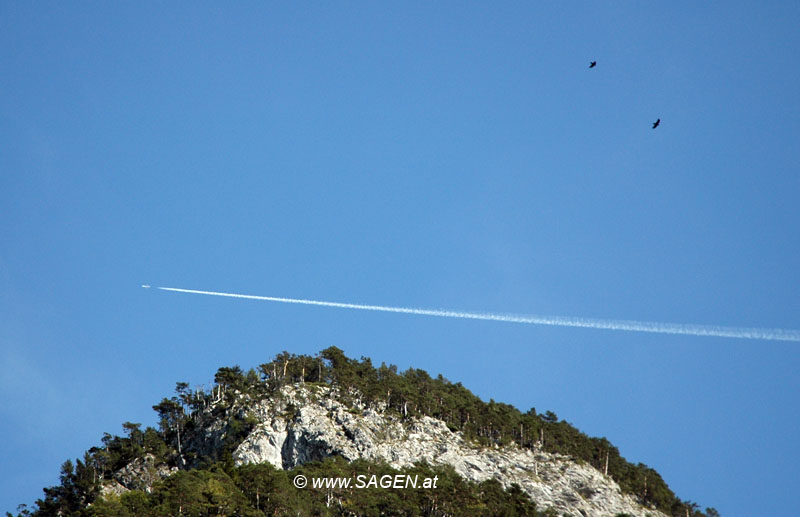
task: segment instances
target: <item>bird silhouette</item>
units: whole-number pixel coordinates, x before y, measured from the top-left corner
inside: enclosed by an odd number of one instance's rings
[[[660,118],[658,118],[656,122],[654,122],[652,127],[653,129],[657,128],[660,124]]]
[[[590,67],[588,68],[592,68],[596,66],[597,62],[595,61],[591,61],[590,63]]]

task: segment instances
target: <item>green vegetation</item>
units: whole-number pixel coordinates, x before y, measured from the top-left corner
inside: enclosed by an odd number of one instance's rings
[[[159,417],[159,430],[133,423],[123,423],[125,437],[103,435],[103,447],[90,449],[81,461],[63,463],[60,486],[46,488],[34,511],[23,508],[19,515],[228,515],[417,515],[537,515],[533,504],[518,487],[505,491],[496,483],[469,484],[450,470],[419,465],[420,472],[434,472],[447,481],[446,488],[433,491],[353,490],[335,494],[293,489],[287,474],[268,465],[234,467],[231,454],[257,422],[247,409],[248,402],[279,395],[280,387],[301,382],[313,390],[315,385],[334,386],[340,399],[370,406],[380,405],[399,418],[408,419],[425,415],[445,421],[450,428],[481,445],[536,447],[587,462],[614,478],[623,490],[638,497],[642,502],[675,517],[709,517],[719,515],[713,508],[701,513],[697,504],[679,500],[656,471],[644,464],[629,464],[607,439],[589,437],[550,411],[540,414],[533,408],[524,413],[506,403],[484,402],[461,385],[413,368],[399,374],[396,365],[375,367],[369,358],[351,359],[334,346],[314,357],[283,352],[254,370],[244,371],[237,366],[220,368],[215,376],[215,385],[208,390],[192,391],[187,383],[177,383],[176,395],[153,406]],[[148,493],[132,491],[119,496],[98,497],[103,480],[139,457],[183,469],[160,482]],[[389,467],[363,462],[348,463],[331,458],[320,464],[305,464],[290,473],[345,477],[355,472],[393,472]],[[224,421],[223,442],[215,448],[187,447],[204,417]]]
[[[229,470],[221,469],[182,471],[157,484],[149,494],[137,491],[102,499],[80,514],[95,517],[120,517],[177,515],[198,516],[216,515],[259,516],[273,515],[334,516],[375,516],[394,515],[398,516],[447,515],[480,516],[488,515],[517,516],[544,516],[548,514],[537,512],[535,505],[517,486],[505,491],[497,482],[471,483],[465,481],[451,469],[419,465],[407,471],[401,472],[384,465],[360,461],[349,463],[339,458],[328,458],[324,462],[306,464],[289,472],[276,469],[269,464],[249,465]],[[378,475],[417,474],[421,478],[438,476],[437,489],[325,488],[295,489],[291,482],[295,475],[304,474],[308,479],[326,477],[356,479],[357,474]]]

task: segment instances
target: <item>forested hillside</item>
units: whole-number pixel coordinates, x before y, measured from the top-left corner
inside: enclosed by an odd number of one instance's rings
[[[550,411],[540,414],[533,408],[523,413],[509,404],[482,401],[463,386],[414,368],[399,373],[396,366],[374,366],[369,358],[352,359],[333,346],[314,356],[283,353],[247,372],[236,366],[218,369],[213,387],[194,391],[187,382],[177,382],[175,395],[153,406],[159,417],[159,429],[128,422],[123,424],[124,436],[103,435],[102,444],[87,451],[82,458],[63,463],[60,485],[44,489],[44,496],[31,509],[19,508],[19,515],[298,515],[538,515],[535,503],[515,485],[506,490],[497,482],[468,483],[447,467],[418,464],[415,468],[426,476],[439,475],[447,489],[434,491],[341,490],[333,491],[298,490],[291,486],[291,474],[270,465],[235,465],[231,454],[257,422],[247,411],[225,412],[238,401],[280,396],[282,387],[294,384],[335,387],[342,398],[350,398],[361,407],[379,406],[403,420],[427,416],[441,420],[472,442],[485,446],[534,448],[570,456],[611,476],[624,492],[635,495],[642,504],[676,517],[713,517],[719,514],[711,508],[702,513],[697,504],[679,499],[653,468],[627,462],[607,439],[589,437]],[[349,464],[340,458],[329,458],[295,468],[311,475],[348,476],[356,472],[395,473],[390,466],[360,460]],[[210,412],[225,420],[225,437],[212,451],[186,447],[201,414]],[[115,494],[107,489],[109,479],[133,465],[146,465],[153,473],[152,485]],[[153,465],[161,465],[162,472],[155,472]]]

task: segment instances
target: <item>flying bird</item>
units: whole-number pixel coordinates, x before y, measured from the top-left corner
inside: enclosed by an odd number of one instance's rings
[[[654,129],[657,128],[660,124],[660,118],[658,118],[653,124],[652,128]]]
[[[595,61],[591,61],[590,63],[590,67],[588,68],[592,68],[596,66],[597,62]]]

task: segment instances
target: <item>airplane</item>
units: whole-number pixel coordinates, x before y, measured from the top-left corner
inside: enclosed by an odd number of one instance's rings
[[[656,122],[653,123],[653,129],[657,128],[659,126],[660,122],[660,118],[658,118]]]
[[[152,286],[144,284],[140,286],[143,288],[148,289]]]
[[[588,68],[592,68],[596,66],[597,62],[595,61],[591,61],[590,63],[590,67]]]

